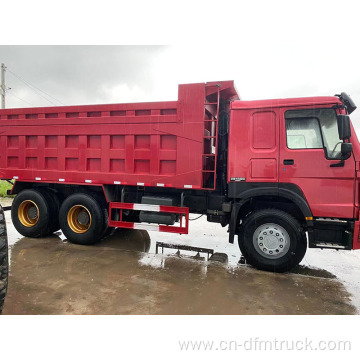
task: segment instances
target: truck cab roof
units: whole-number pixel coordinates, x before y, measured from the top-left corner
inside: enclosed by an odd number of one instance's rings
[[[286,107],[310,106],[325,105],[342,105],[341,101],[338,97],[334,96],[329,96],[325,97],[303,97],[299,98],[277,99],[260,100],[244,101],[233,101],[231,104],[231,109],[250,109],[263,108]]]

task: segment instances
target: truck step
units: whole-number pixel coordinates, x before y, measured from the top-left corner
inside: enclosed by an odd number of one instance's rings
[[[353,226],[351,222],[337,219],[316,219],[315,222],[313,231],[309,231],[308,235],[309,237],[309,248],[322,248],[327,249],[348,250],[352,250],[352,232],[353,234],[352,226]]]
[[[334,243],[314,243],[312,247],[314,248],[329,249],[344,250],[348,249],[347,246],[342,245]]]

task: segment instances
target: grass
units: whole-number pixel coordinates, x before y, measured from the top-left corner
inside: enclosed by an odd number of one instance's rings
[[[0,181],[0,197],[7,197],[7,190],[12,188],[12,185],[5,181]]]

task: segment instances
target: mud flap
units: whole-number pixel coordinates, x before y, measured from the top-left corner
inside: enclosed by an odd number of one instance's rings
[[[238,217],[240,209],[243,205],[244,203],[244,201],[240,201],[242,202],[235,203],[233,204],[231,214],[229,226],[229,243],[233,244],[234,242],[234,238],[236,230],[236,228],[238,224]]]

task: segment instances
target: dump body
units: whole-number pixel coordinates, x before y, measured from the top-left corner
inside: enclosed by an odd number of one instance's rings
[[[215,83],[179,85],[178,101],[149,103],[79,106],[0,110],[1,141],[0,166],[0,178],[26,181],[70,183],[113,184],[144,186],[159,186],[179,188],[203,188],[208,186],[204,181],[208,178],[204,155],[208,150],[210,157],[216,157],[217,135],[216,131],[218,106],[219,101],[238,98],[233,81]],[[213,158],[211,166],[207,166],[215,177],[215,162]],[[211,187],[216,182],[213,178]]]

